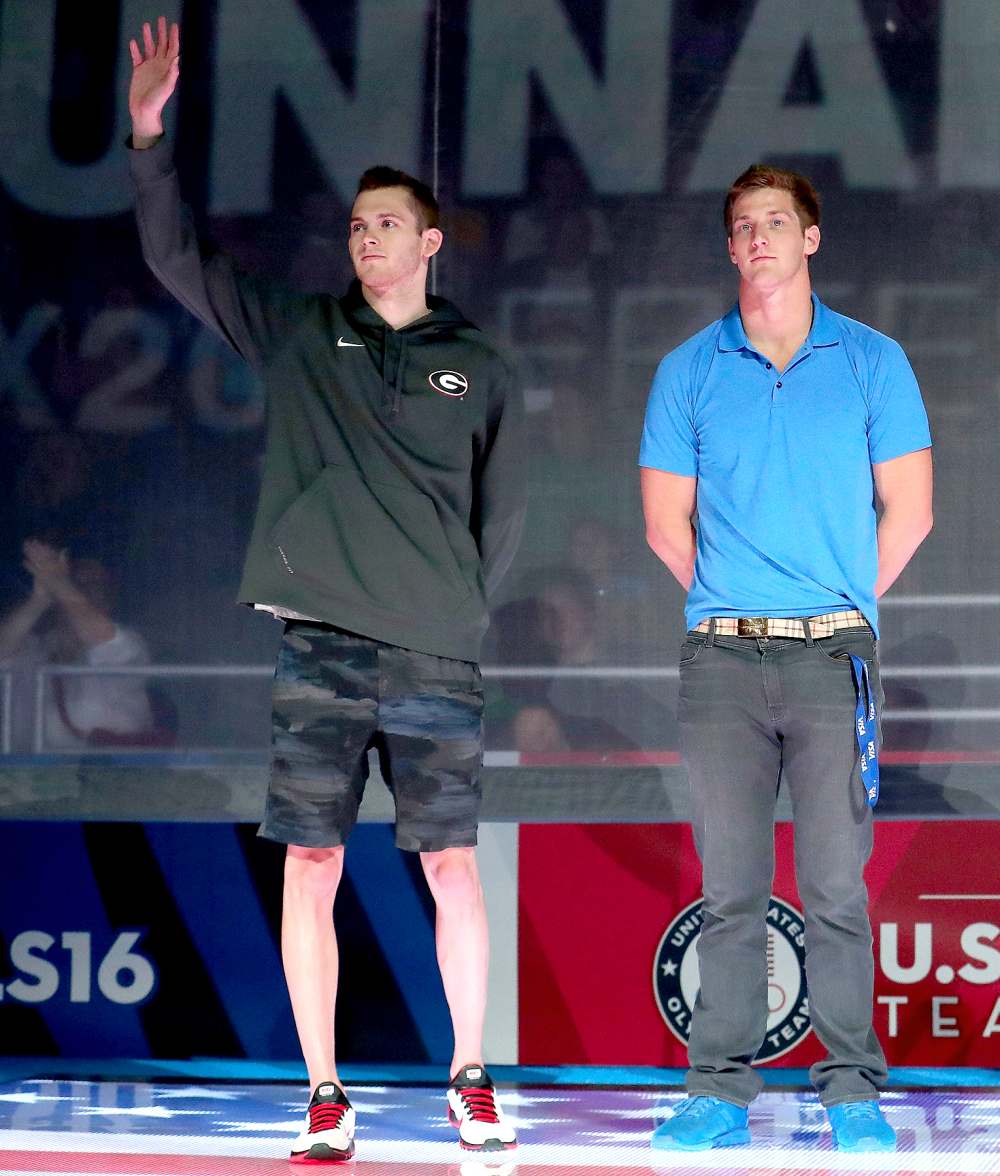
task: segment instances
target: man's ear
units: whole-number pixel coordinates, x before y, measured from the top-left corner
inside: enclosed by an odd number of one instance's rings
[[[818,251],[820,243],[821,235],[820,230],[818,225],[809,226],[804,232],[805,244],[805,255],[810,256]]]
[[[428,259],[438,252],[443,242],[443,234],[441,230],[437,228],[428,228],[422,232],[421,236],[422,240],[422,258]]]

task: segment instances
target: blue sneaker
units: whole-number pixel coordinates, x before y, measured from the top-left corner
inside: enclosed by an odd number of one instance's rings
[[[827,1114],[832,1128],[834,1148],[846,1152],[894,1152],[896,1148],[896,1133],[886,1120],[876,1099],[843,1103],[827,1108]]]
[[[672,1117],[658,1127],[652,1136],[651,1145],[653,1149],[695,1151],[748,1144],[751,1138],[748,1126],[748,1109],[711,1096],[690,1096],[680,1104]]]

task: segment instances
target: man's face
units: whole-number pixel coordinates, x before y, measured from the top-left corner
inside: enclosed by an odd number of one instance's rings
[[[803,231],[790,193],[774,188],[751,189],[738,197],[733,206],[729,253],[744,282],[763,291],[776,288],[797,277],[807,266],[807,258],[818,250],[820,235],[819,226],[812,226]]]
[[[436,228],[420,231],[415,206],[407,189],[400,187],[388,187],[361,192],[356,199],[352,210],[349,234],[349,250],[357,277],[364,285],[381,291],[423,280],[427,262],[440,246],[442,234]]]

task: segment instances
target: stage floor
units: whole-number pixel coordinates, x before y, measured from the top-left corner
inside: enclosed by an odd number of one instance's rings
[[[348,1085],[358,1115],[357,1154],[351,1163],[328,1167],[362,1176],[485,1176],[489,1173],[525,1176],[570,1176],[718,1171],[733,1174],[890,1172],[947,1174],[1000,1172],[1000,1091],[988,1089],[889,1090],[882,1103],[900,1138],[898,1154],[849,1157],[834,1152],[824,1114],[812,1094],[766,1089],[751,1108],[752,1144],[746,1148],[688,1155],[650,1151],[649,1134],[683,1095],[674,1089],[627,1087],[502,1086],[501,1099],[517,1124],[522,1145],[513,1153],[481,1158],[462,1152],[446,1122],[441,1088],[422,1085]],[[289,1083],[191,1084],[34,1080],[0,1083],[0,1173],[4,1176],[86,1173],[91,1176],[248,1176],[316,1169],[288,1168],[288,1146],[305,1107],[306,1088]]]

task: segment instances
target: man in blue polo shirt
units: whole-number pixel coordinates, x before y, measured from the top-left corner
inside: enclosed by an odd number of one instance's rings
[[[877,600],[894,582],[931,528],[931,440],[917,382],[896,342],[825,307],[812,293],[808,260],[820,247],[819,198],[809,181],[796,173],[757,165],[736,179],[724,202],[729,254],[740,275],[738,306],[667,355],[655,373],[639,455],[647,536],[651,548],[689,593],[680,663],[679,726],[691,786],[694,835],[703,867],[704,922],[699,944],[700,989],[692,1018],[686,1100],[653,1137],[654,1148],[697,1150],[749,1142],[747,1106],[763,1085],[751,1063],[765,1035],[767,1015],[766,918],[774,865],[773,818],[779,779],[788,791],[794,812],[797,880],[806,918],[806,963],[812,1024],[828,1055],[810,1070],[840,1150],[894,1150],[896,1136],[879,1109],[878,1092],[887,1079],[886,1061],[872,1027],[873,957],[863,870],[872,846],[872,808],[878,788],[874,702],[879,697]]]

